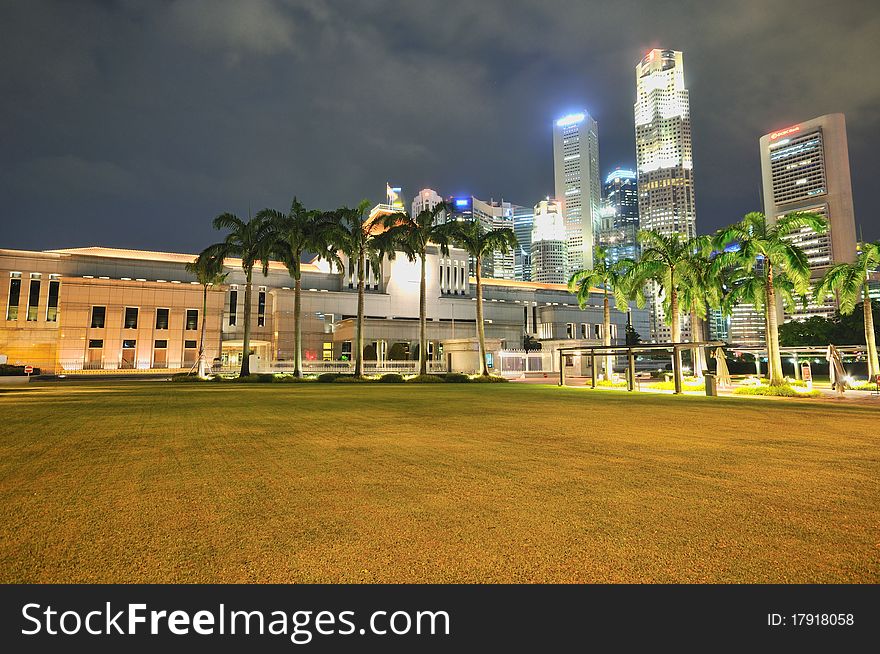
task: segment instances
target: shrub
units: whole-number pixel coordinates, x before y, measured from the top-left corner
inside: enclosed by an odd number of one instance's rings
[[[397,373],[386,373],[381,376],[378,380],[379,383],[403,383],[405,380],[403,376]]]
[[[185,373],[177,373],[171,376],[171,381],[177,383],[201,382],[205,381],[197,375],[193,374]]]
[[[24,366],[20,366],[7,364],[0,364],[0,376],[25,376]],[[41,370],[35,366],[31,376],[36,376],[41,374]]]
[[[616,382],[608,380],[600,380],[596,382],[597,387],[612,387],[616,388],[623,387],[627,387],[627,381],[618,381]]]
[[[337,373],[323,373],[317,376],[317,381],[324,383],[329,383],[335,381],[340,375]]]
[[[239,383],[271,383],[274,379],[274,374],[268,373],[260,373],[256,374],[252,374],[244,377],[240,376],[233,380]]]
[[[291,374],[276,374],[272,381],[275,383],[309,383],[315,380],[303,377],[297,377]]]
[[[443,383],[444,381],[442,377],[438,375],[433,375],[430,374],[426,375],[421,375],[415,376],[406,380],[407,383]]]
[[[675,390],[675,385],[673,380],[649,384],[648,388],[658,390]],[[682,386],[682,391],[697,391],[702,390],[706,387],[703,382],[693,382],[683,381]]]
[[[780,397],[817,397],[821,395],[821,391],[815,390],[807,392],[799,392],[789,385],[773,386],[762,385],[760,386],[752,386],[740,387],[734,390],[734,394],[743,395],[767,396]]]
[[[467,383],[471,381],[469,377],[465,374],[452,372],[447,374],[443,376],[443,380],[448,383]]]
[[[374,381],[365,377],[358,377],[351,375],[340,375],[335,378],[333,383],[366,383]]]
[[[487,376],[481,375],[477,375],[469,379],[473,383],[502,383],[509,382],[509,380],[503,376],[491,375]]]

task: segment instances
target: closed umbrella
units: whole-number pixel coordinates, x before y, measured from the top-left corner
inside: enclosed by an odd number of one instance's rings
[[[713,355],[716,361],[716,370],[717,382],[719,386],[726,387],[732,386],[729,370],[726,361],[726,357],[722,347],[717,347]]]
[[[841,394],[845,393],[846,385],[845,378],[846,374],[839,351],[835,346],[829,345],[826,355],[826,360],[829,361],[829,371],[832,388],[837,390]]]

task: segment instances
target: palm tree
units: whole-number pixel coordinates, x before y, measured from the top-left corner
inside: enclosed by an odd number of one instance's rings
[[[689,261],[696,246],[692,241],[676,233],[665,235],[653,230],[639,230],[638,239],[642,247],[640,258],[630,270],[627,276],[627,284],[641,305],[645,305],[643,288],[647,282],[652,281],[659,284],[663,293],[666,319],[670,325],[672,342],[677,343],[681,341],[680,300],[679,296]]]
[[[663,296],[665,317],[671,328],[671,339],[673,343],[681,343],[680,302],[680,293],[688,272],[688,266],[693,253],[700,245],[692,239],[684,238],[678,233],[665,235],[653,230],[639,230],[638,239],[642,246],[640,258],[627,274],[626,284],[635,296],[640,307],[645,305],[644,288],[649,281],[659,284]],[[673,349],[673,371],[676,377],[676,388],[681,384],[681,362],[679,349]]]
[[[390,249],[389,238],[382,233],[382,217],[369,218],[367,214],[370,204],[369,200],[362,200],[356,208],[343,207],[332,214],[333,221],[326,231],[329,244],[328,252],[341,252],[348,256],[349,264],[356,261],[358,302],[354,349],[355,361],[355,377],[363,377],[364,319],[366,264],[370,263],[373,271],[378,275],[381,267],[381,259]],[[333,260],[341,267],[341,260],[333,253]]]
[[[874,379],[880,374],[880,366],[874,329],[871,300],[869,295],[868,282],[872,273],[880,267],[880,242],[862,244],[860,253],[854,263],[840,263],[828,270],[816,287],[815,294],[817,301],[823,301],[834,292],[837,296],[841,313],[848,315],[853,312],[860,295],[863,304],[865,337],[866,338],[869,380]]]
[[[320,258],[332,261],[334,256],[329,253],[329,236],[333,218],[328,213],[308,210],[295,196],[287,214],[267,208],[257,214],[258,219],[265,220],[270,224],[274,236],[273,253],[286,267],[294,282],[294,377],[302,377],[302,328],[301,313],[302,259],[304,254],[308,252],[315,253]]]
[[[207,311],[207,299],[208,287],[224,283],[228,275],[222,271],[222,263],[215,259],[200,255],[192,262],[186,264],[185,269],[195,276],[199,284],[203,285],[203,302],[202,319],[198,357],[198,376],[202,378],[206,377],[205,341],[206,335]]]
[[[385,216],[382,220],[383,226],[387,228],[387,238],[393,241],[394,247],[387,250],[389,259],[394,259],[396,249],[402,250],[410,261],[420,260],[420,302],[419,309],[420,331],[419,360],[419,375],[427,375],[426,282],[426,256],[429,243],[433,243],[439,246],[442,253],[448,256],[448,245],[446,231],[438,220],[439,216],[449,208],[442,202],[431,209],[425,209],[413,217],[406,213],[396,213]]]
[[[229,230],[225,240],[207,247],[199,256],[215,260],[220,266],[229,257],[239,258],[246,278],[244,309],[244,328],[240,376],[244,377],[250,374],[249,360],[250,348],[250,328],[253,270],[258,261],[262,263],[262,272],[265,277],[268,273],[269,258],[273,241],[271,225],[263,219],[255,218],[245,221],[231,213],[224,213],[213,219],[213,227],[218,230],[224,229]]]
[[[482,259],[496,252],[507,254],[518,244],[513,230],[507,228],[497,229],[484,232],[478,222],[464,221],[447,222],[440,231],[443,238],[447,238],[469,254],[475,261],[476,295],[476,317],[479,348],[481,375],[485,376],[489,375],[486,359],[485,332],[483,316],[482,277]]]
[[[741,221],[720,230],[715,236],[713,244],[719,252],[720,263],[737,262],[745,273],[759,279],[764,287],[763,293],[768,361],[769,383],[774,386],[784,384],[781,355],[779,347],[776,276],[783,272],[797,293],[806,294],[809,289],[810,269],[806,254],[790,240],[793,234],[806,226],[822,234],[827,228],[827,221],[816,213],[792,212],[770,222],[762,212],[752,212],[745,215]],[[724,248],[735,243],[739,251],[726,252]]]
[[[720,307],[722,294],[721,277],[716,269],[712,255],[711,237],[699,236],[691,239],[692,249],[681,280],[680,299],[682,308],[690,314],[691,340],[695,342],[705,341],[705,322],[710,307],[715,308]],[[693,347],[691,354],[694,377],[703,378],[703,371],[706,367],[705,350],[701,347]]]
[[[765,336],[769,333],[768,318],[768,313],[765,309],[766,305],[766,283],[761,275],[756,276],[752,271],[741,267],[726,265],[720,269],[723,287],[720,306],[722,312],[726,317],[732,315],[734,307],[741,305],[751,305],[755,311],[763,313],[764,318]],[[783,307],[787,310],[793,310],[798,306],[806,306],[806,298],[797,292],[794,285],[787,277],[785,273],[777,272],[773,280],[775,295],[781,299]],[[761,373],[760,360],[760,352],[754,352],[756,371],[760,378]]]
[[[579,304],[582,309],[589,303],[591,292],[594,287],[601,286],[603,290],[603,346],[611,346],[610,294],[614,295],[616,308],[620,311],[624,312],[628,310],[628,296],[625,283],[626,273],[634,264],[633,260],[625,259],[615,262],[609,262],[607,250],[602,247],[596,247],[594,257],[594,267],[590,269],[583,269],[575,272],[571,277],[568,284],[569,290],[576,294]],[[613,355],[606,355],[604,359],[605,380],[611,380],[613,371]]]

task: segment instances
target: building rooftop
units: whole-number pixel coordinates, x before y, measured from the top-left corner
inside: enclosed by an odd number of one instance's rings
[[[49,250],[45,252],[55,254],[78,255],[148,261],[152,262],[185,264],[194,261],[198,255],[117,248],[98,246]],[[325,271],[314,263],[303,263],[302,267],[303,271],[320,272]],[[241,267],[241,260],[236,258],[227,258],[224,264],[231,267]],[[286,270],[284,264],[273,260],[269,265],[270,270]]]

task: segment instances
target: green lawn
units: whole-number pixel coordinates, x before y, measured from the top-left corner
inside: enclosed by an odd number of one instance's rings
[[[686,397],[526,385],[193,384],[96,382],[41,384],[0,393],[0,582],[880,582],[880,410],[871,407],[781,400]]]

